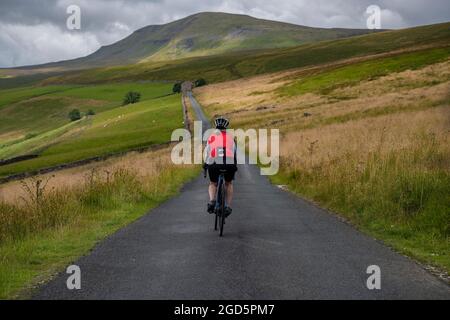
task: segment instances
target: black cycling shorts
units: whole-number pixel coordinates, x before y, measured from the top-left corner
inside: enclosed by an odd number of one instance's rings
[[[226,182],[230,182],[234,180],[235,174],[237,170],[237,166],[234,164],[210,164],[212,165],[208,165],[208,171],[209,177],[211,182],[217,183],[218,181],[219,176],[222,172],[223,169],[225,171],[224,176]]]

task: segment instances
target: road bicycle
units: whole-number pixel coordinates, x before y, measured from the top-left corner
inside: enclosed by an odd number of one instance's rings
[[[214,230],[219,230],[219,234],[222,238],[225,222],[225,210],[226,204],[225,199],[226,199],[225,176],[226,170],[221,169],[218,179],[216,195],[216,199],[214,211],[215,215]],[[205,169],[204,177],[206,178],[206,174],[207,170]]]

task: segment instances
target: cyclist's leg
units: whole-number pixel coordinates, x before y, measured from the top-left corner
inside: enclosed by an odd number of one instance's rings
[[[231,204],[233,196],[233,186],[232,181],[227,181],[225,182],[226,194],[226,202],[227,206],[231,206]]]
[[[217,185],[219,176],[219,172],[218,168],[216,164],[213,164],[208,166],[208,173],[210,181],[209,187],[208,189],[209,197],[210,201],[214,201],[216,196],[217,190]]]
[[[226,194],[227,216],[231,214],[232,208],[231,210],[231,205],[233,197],[233,184],[232,182],[234,179],[236,171],[236,167],[233,165],[227,165],[227,171],[225,175],[225,184]]]
[[[210,202],[215,201],[215,199],[217,191],[217,182],[213,182],[211,181],[209,185],[208,191],[209,195],[209,200],[212,201]]]
[[[218,178],[219,174],[216,165],[212,165],[208,166],[208,174],[210,179],[210,183],[208,187],[209,200],[210,200],[208,204],[207,205],[207,210],[209,213],[213,213],[214,211],[217,189]]]

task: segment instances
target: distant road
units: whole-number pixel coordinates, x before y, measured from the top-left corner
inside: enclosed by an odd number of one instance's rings
[[[188,92],[187,95],[190,100],[191,104],[192,107],[196,116],[196,119],[202,121],[202,128],[203,132],[207,130],[210,127],[209,120],[204,113],[201,107],[195,98],[193,97],[192,92]]]
[[[67,275],[62,273],[36,293],[35,299],[450,299],[450,287],[427,272],[416,263],[392,251],[382,244],[364,235],[327,212],[269,183],[266,177],[260,176],[258,167],[243,164],[237,173],[233,213],[227,221],[223,238],[219,238],[217,232],[213,231],[213,216],[206,213],[207,182],[201,177],[186,185],[179,195],[159,206],[137,221],[119,231],[101,243],[88,255],[75,262],[81,269],[82,289],[73,292],[66,288]],[[381,290],[368,290],[366,286],[366,268],[372,264],[381,268]],[[199,118],[208,126],[208,120],[195,99],[190,96],[193,108]]]

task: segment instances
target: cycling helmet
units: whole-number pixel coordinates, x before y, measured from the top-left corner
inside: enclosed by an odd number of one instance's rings
[[[229,125],[229,120],[221,116],[219,116],[219,117],[215,119],[215,124],[216,128],[220,130],[227,129]]]

